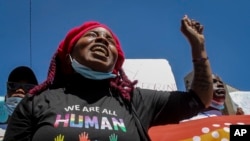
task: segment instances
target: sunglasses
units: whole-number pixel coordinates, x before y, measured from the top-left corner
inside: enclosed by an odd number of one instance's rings
[[[37,85],[32,84],[24,83],[11,82],[7,82],[7,87],[8,91],[16,91],[16,90],[21,88],[22,89],[26,92],[27,92],[36,86]]]

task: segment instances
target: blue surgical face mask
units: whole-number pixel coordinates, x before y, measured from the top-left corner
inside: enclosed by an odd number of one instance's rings
[[[5,104],[7,111],[9,115],[10,117],[14,111],[16,107],[23,98],[17,97],[9,97],[7,98],[6,99]]]
[[[71,62],[71,64],[73,68],[76,72],[89,79],[97,80],[101,80],[110,78],[114,78],[117,76],[114,74],[111,73],[113,72],[108,72],[108,73],[93,71],[92,69],[85,66],[81,64],[74,59],[71,58],[71,57],[70,55]]]

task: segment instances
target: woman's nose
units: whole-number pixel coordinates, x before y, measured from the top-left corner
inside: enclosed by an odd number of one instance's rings
[[[217,86],[221,88],[225,86],[224,85],[223,83],[218,83]]]
[[[97,43],[101,43],[108,47],[109,46],[109,42],[107,41],[106,37],[102,36],[100,36],[96,38],[95,41]]]

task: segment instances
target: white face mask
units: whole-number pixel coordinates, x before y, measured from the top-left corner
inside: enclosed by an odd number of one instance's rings
[[[93,71],[92,69],[85,66],[81,64],[74,59],[71,58],[71,57],[70,55],[71,62],[71,64],[73,68],[76,72],[89,79],[97,80],[101,80],[110,78],[114,78],[117,76],[114,74],[111,73],[113,72],[108,72],[108,73]]]

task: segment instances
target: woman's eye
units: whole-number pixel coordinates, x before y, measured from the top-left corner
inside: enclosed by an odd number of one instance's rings
[[[97,37],[96,33],[92,32],[87,33],[85,36],[92,37]]]
[[[107,40],[112,43],[114,44],[115,42],[113,38],[111,37],[107,37]]]

